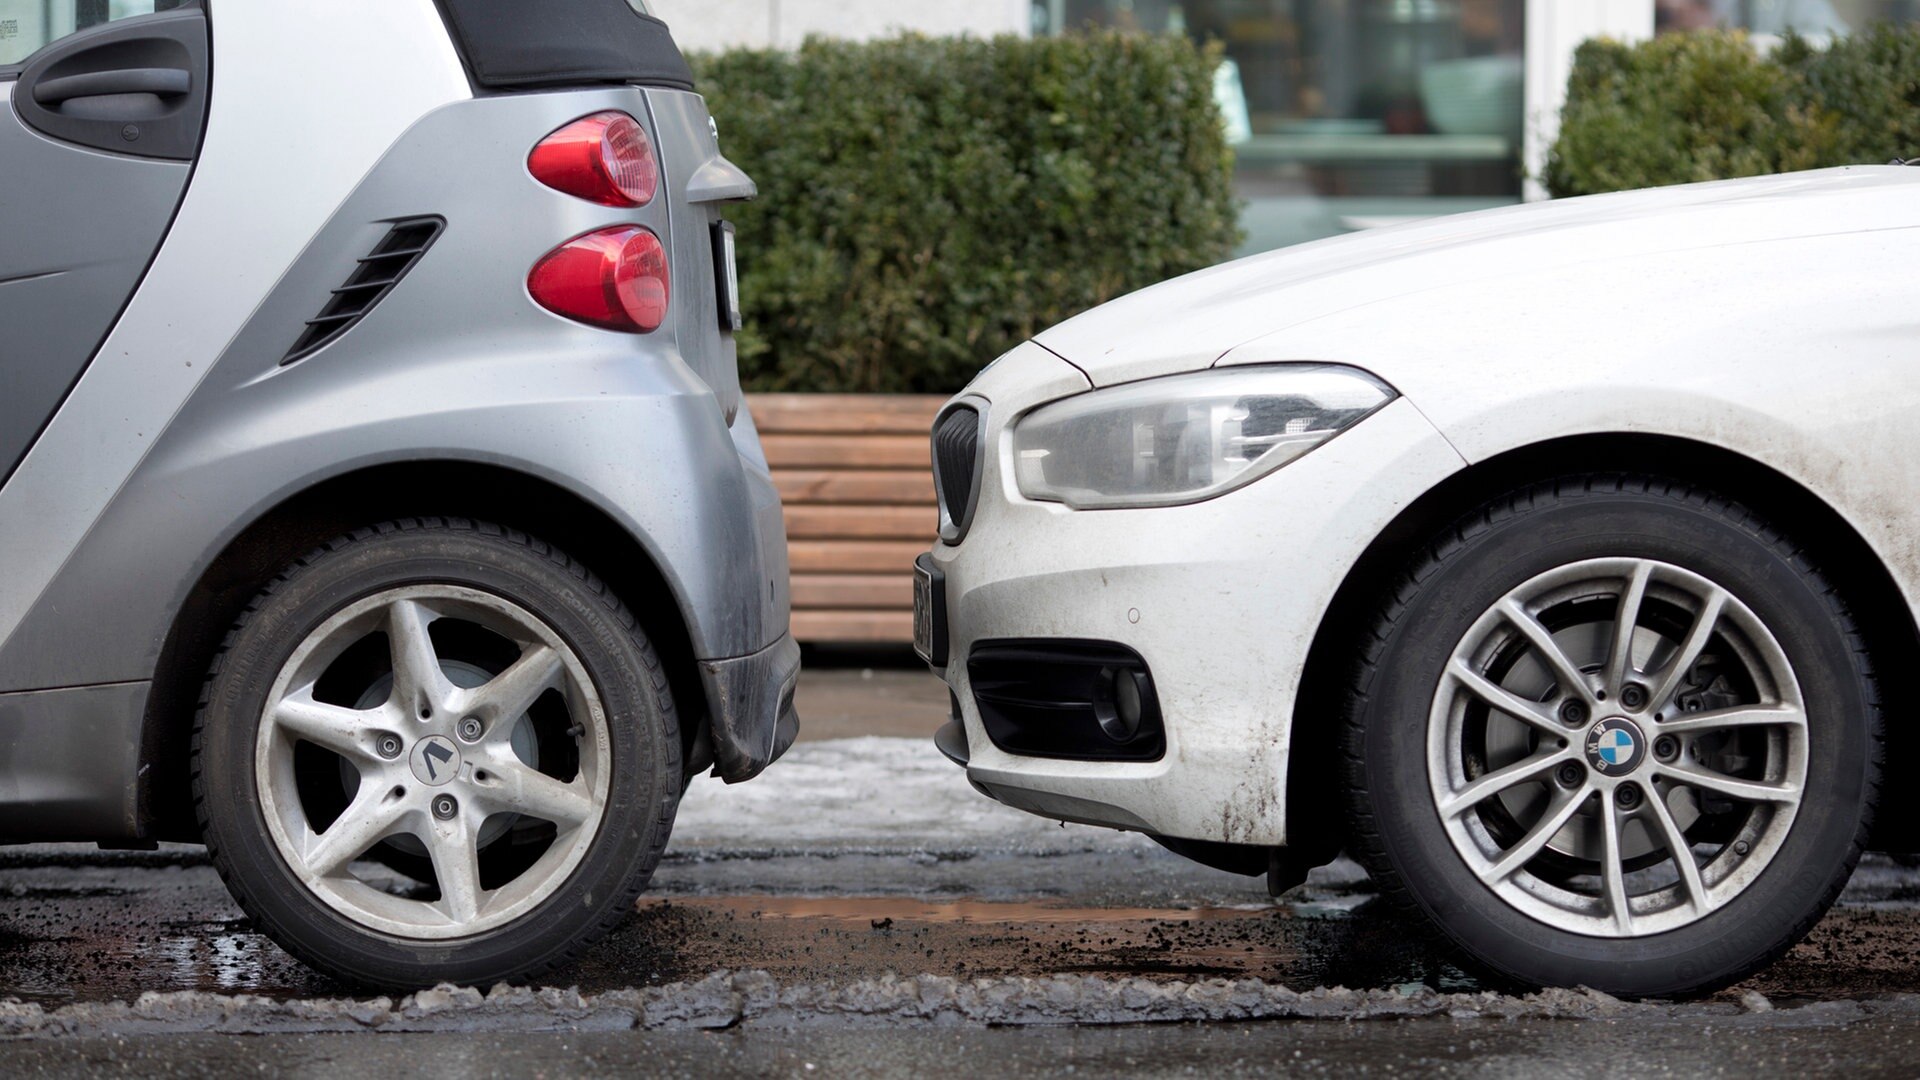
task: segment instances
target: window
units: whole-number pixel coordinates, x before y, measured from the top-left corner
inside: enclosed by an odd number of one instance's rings
[[[1848,34],[1877,21],[1911,21],[1920,18],[1920,0],[1655,0],[1657,29],[1671,31],[1724,27],[1745,29],[1761,35],[1781,35],[1790,31],[1817,38]]]
[[[80,30],[111,21],[179,7],[180,0],[0,0],[0,66],[18,65],[43,46]]]
[[[1217,80],[1230,137],[1236,144],[1236,181],[1246,205],[1247,253],[1385,223],[1517,202],[1520,196],[1525,0],[1034,0],[1035,31],[1054,34],[1097,25],[1221,40],[1229,62]]]

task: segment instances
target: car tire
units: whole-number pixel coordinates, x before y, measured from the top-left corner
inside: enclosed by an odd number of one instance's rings
[[[1776,958],[1807,934],[1845,886],[1866,839],[1879,787],[1880,715],[1869,658],[1840,598],[1801,548],[1748,509],[1695,487],[1651,477],[1576,476],[1516,491],[1480,507],[1430,543],[1398,580],[1365,639],[1346,708],[1343,745],[1353,849],[1387,895],[1423,915],[1466,964],[1510,985],[1589,987],[1628,997],[1690,996],[1731,983]]]
[[[300,960],[346,983],[389,990],[527,979],[565,964],[632,911],[666,844],[682,788],[680,745],[673,704],[659,659],[629,609],[587,568],[539,539],[505,528],[455,518],[393,521],[341,536],[293,563],[254,599],[225,639],[206,679],[191,746],[197,818],[213,863],[254,924]],[[431,881],[408,881],[388,868],[430,872]]]

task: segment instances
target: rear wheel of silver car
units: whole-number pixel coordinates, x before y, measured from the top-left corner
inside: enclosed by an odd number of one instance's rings
[[[632,616],[599,580],[553,548],[516,532],[463,521],[406,521],[352,533],[299,561],[261,594],[232,631],[210,675],[195,737],[195,794],[210,854],[243,907],[278,942],[311,965],[353,983],[393,987],[482,983],[533,975],[564,962],[630,910],[666,843],[681,786],[679,741],[660,663]]]
[[[1347,751],[1356,847],[1387,890],[1424,912],[1461,953],[1505,978],[1535,985],[1582,985],[1635,996],[1693,993],[1737,979],[1792,946],[1826,910],[1850,874],[1868,826],[1878,778],[1878,712],[1864,651],[1842,605],[1801,551],[1744,509],[1699,491],[1650,479],[1584,477],[1512,494],[1485,507],[1433,544],[1379,620],[1348,714]]]

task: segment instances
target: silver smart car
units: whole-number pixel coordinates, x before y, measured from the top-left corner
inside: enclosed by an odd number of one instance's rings
[[[636,0],[345,0],[298,5],[266,0],[47,0],[0,29],[0,431],[0,841],[202,842],[248,915],[296,956],[346,981],[398,987],[530,976],[563,963],[630,909],[661,855],[687,778],[709,767],[729,782],[753,778],[792,742],[798,651],[790,635],[781,510],[737,382],[734,242],[723,212],[755,187],[727,158],[670,32]]]

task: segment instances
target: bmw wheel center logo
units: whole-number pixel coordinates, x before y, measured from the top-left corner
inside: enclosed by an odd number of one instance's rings
[[[1590,766],[1602,775],[1617,776],[1633,771],[1644,759],[1647,752],[1647,741],[1637,725],[1623,717],[1613,717],[1600,721],[1591,728],[1586,738],[1586,751]]]

